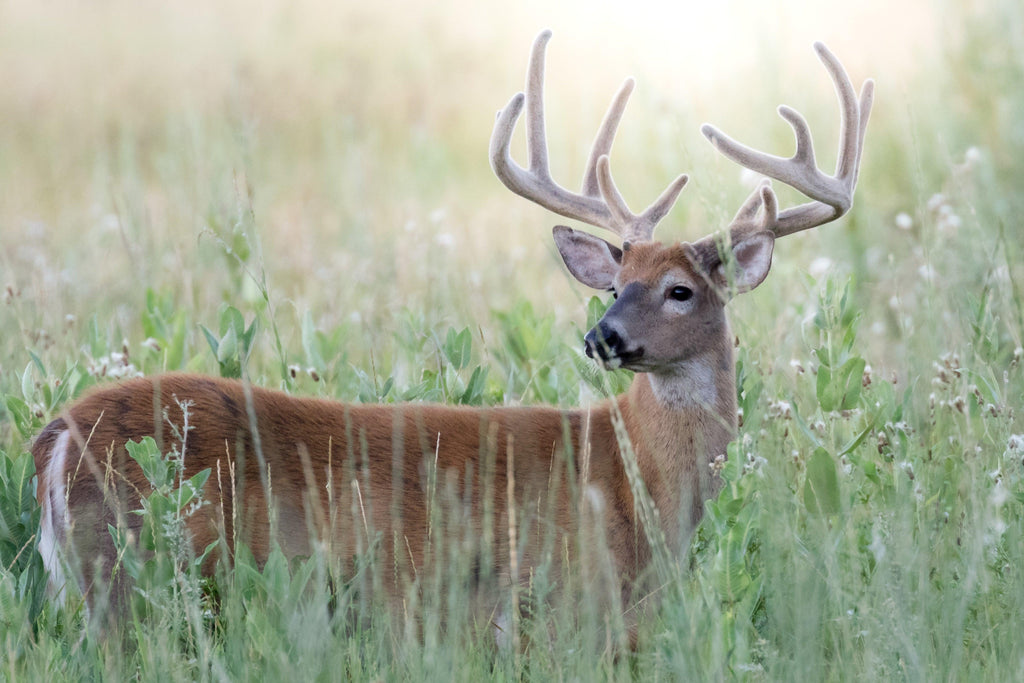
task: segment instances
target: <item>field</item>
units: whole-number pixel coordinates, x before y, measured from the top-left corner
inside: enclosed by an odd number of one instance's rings
[[[8,680],[517,680],[1015,680],[1024,664],[1024,93],[1024,8],[1016,1],[884,3],[734,3],[662,16],[655,3],[640,2],[628,16],[613,3],[377,3],[265,0],[243,3],[31,3],[0,1],[0,526],[0,670]],[[773,109],[786,102],[809,117],[822,167],[835,163],[836,102],[810,42],[821,38],[844,61],[856,84],[874,76],[877,92],[854,209],[837,223],[779,241],[766,283],[730,304],[743,423],[722,475],[726,482],[684,556],[675,558],[629,652],[619,618],[588,606],[537,603],[521,624],[525,646],[495,649],[489,629],[472,620],[455,582],[425,577],[405,619],[351,594],[326,557],[246,565],[214,582],[199,579],[187,551],[135,561],[140,588],[132,618],[116,636],[90,623],[78,597],[59,609],[45,600],[45,572],[34,548],[39,522],[29,444],[41,428],[86,388],[127,375],[175,370],[249,377],[253,384],[353,402],[436,401],[451,403],[580,405],[630,381],[622,372],[598,382],[581,354],[581,337],[607,302],[568,277],[552,245],[550,226],[565,221],[505,191],[487,166],[487,142],[495,114],[522,85],[530,40],[544,26],[555,30],[548,57],[549,140],[555,178],[574,189],[604,108],[625,75],[639,81],[611,158],[626,201],[639,208],[682,171],[693,178],[656,238],[692,241],[726,224],[751,183],[698,134],[704,120],[759,148],[789,154],[792,134]],[[452,544],[452,571],[466,570]],[[800,198],[780,191],[784,207]]]

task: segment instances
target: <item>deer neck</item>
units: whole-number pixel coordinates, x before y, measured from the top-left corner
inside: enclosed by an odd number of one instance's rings
[[[655,373],[638,373],[629,391],[619,398],[620,409],[645,483],[659,512],[670,549],[676,552],[681,551],[702,514],[704,501],[717,494],[721,484],[710,466],[717,456],[725,454],[727,445],[736,434],[736,396],[735,373],[730,336],[727,332],[722,342],[702,353],[682,361],[668,371]]]

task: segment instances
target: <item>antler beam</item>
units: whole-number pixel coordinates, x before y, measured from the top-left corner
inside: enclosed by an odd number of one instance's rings
[[[632,213],[616,187],[610,171],[609,153],[626,104],[635,84],[632,79],[627,79],[613,99],[594,141],[585,172],[581,194],[568,191],[553,180],[550,174],[546,136],[543,97],[545,51],[552,31],[544,30],[534,41],[528,69],[526,93],[517,93],[503,110],[498,113],[491,139],[489,152],[492,169],[505,186],[514,192],[560,215],[612,231],[626,242],[649,241],[657,224],[668,213],[688,180],[685,174],[678,176],[655,201],[640,214]],[[511,158],[510,145],[513,131],[526,103],[526,126],[528,149],[528,169],[524,169]]]

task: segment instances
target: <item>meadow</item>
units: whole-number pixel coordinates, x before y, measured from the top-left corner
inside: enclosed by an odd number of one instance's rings
[[[789,24],[802,4],[729,6],[751,24],[729,32],[708,15],[705,42],[638,3],[647,24],[630,23],[605,3],[574,24],[585,5],[507,7],[453,0],[422,7],[393,0],[371,7],[317,1],[166,5],[113,1],[93,5],[0,3],[0,493],[0,671],[8,680],[549,680],[1015,680],[1024,662],[1024,224],[1024,7],[1006,0],[911,3],[903,16],[835,8],[849,22]],[[699,136],[703,120],[760,148],[787,154],[793,139],[774,106],[789,103],[810,119],[822,167],[833,163],[837,123],[835,96],[803,33],[828,42],[859,83],[873,76],[879,85],[853,211],[835,225],[779,240],[767,282],[731,303],[742,425],[721,475],[725,483],[684,554],[667,567],[656,605],[641,620],[638,647],[630,653],[620,622],[590,605],[536,605],[523,619],[524,648],[495,648],[489,628],[473,621],[455,582],[427,576],[404,621],[354,590],[325,557],[239,564],[209,582],[186,551],[131,559],[140,589],[124,631],[112,636],[89,623],[79,597],[58,608],[45,599],[46,573],[34,548],[39,526],[30,440],[75,397],[93,385],[175,369],[246,378],[258,385],[352,402],[434,401],[483,405],[582,405],[628,384],[627,373],[600,376],[581,354],[581,337],[608,303],[567,276],[549,237],[557,218],[504,190],[487,165],[487,143],[495,113],[522,84],[530,40],[545,25],[556,30],[548,56],[549,138],[556,179],[574,187],[604,108],[622,77],[639,80],[611,158],[617,182],[636,209],[681,171],[694,178],[656,237],[692,241],[726,224],[751,182]],[[453,542],[451,572],[467,571]],[[174,486],[155,481],[155,495],[171,496]]]

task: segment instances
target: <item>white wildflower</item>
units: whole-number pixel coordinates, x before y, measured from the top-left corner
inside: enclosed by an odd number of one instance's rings
[[[896,227],[902,230],[910,230],[913,226],[913,219],[907,212],[901,212],[896,215],[895,220]]]
[[[942,207],[949,210],[940,211],[937,227],[940,232],[948,233],[957,231],[962,225],[962,221],[961,217],[952,211],[951,207],[946,206]]]
[[[915,478],[912,464],[908,461],[902,461],[898,463],[899,468],[904,471],[912,482]]]
[[[767,461],[765,458],[748,451],[746,454],[746,461],[744,465],[742,473],[745,474],[752,472],[759,472],[763,466],[767,465]]]
[[[762,174],[747,168],[741,168],[739,180],[742,186],[751,189],[757,187],[761,182],[764,177]]]
[[[792,407],[790,403],[782,400],[770,401],[768,407],[768,416],[773,419],[779,419],[788,420],[792,419],[793,415]]]
[[[941,193],[934,193],[929,199],[927,203],[927,210],[934,212],[939,211],[942,207],[946,205],[946,197]]]
[[[120,221],[118,216],[112,213],[108,213],[101,217],[100,224],[102,232],[111,233],[116,232],[120,230]]]
[[[142,373],[136,369],[134,365],[128,362],[127,354],[114,352],[106,356],[94,360],[88,365],[87,370],[91,376],[99,378],[108,377],[114,379],[137,377],[142,376]]]
[[[821,256],[814,259],[810,264],[808,268],[809,274],[816,279],[819,279],[828,273],[833,267],[833,262],[829,257]]]

